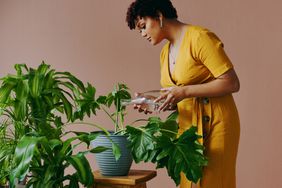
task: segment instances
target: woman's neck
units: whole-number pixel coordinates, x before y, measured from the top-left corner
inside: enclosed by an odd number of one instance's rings
[[[187,24],[181,22],[175,19],[167,19],[165,22],[165,37],[169,42],[170,40],[171,45],[176,46],[180,42],[182,34],[184,31]]]

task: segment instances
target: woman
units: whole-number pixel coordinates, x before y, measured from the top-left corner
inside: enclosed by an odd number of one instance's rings
[[[157,102],[162,100],[165,102],[159,108],[160,111],[168,110],[176,106],[179,113],[179,118],[180,134],[189,128],[193,125],[197,125],[199,134],[203,136],[202,143],[205,147],[205,153],[209,160],[208,166],[203,169],[203,177],[197,185],[192,185],[182,173],[180,188],[187,188],[193,187],[204,188],[235,188],[236,184],[235,169],[240,130],[239,118],[233,98],[231,93],[239,91],[239,81],[232,64],[224,51],[222,42],[216,35],[207,29],[201,27],[183,23],[177,20],[177,11],[169,0],[135,0],[128,8],[126,20],[130,29],[139,30],[141,35],[153,45],[159,44],[162,40],[167,39],[168,41],[164,46],[161,52],[160,58],[161,78],[161,84],[165,91],[162,95],[155,100]],[[149,112],[142,106],[138,106],[139,110]]]

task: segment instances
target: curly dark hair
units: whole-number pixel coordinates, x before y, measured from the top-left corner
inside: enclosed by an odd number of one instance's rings
[[[166,18],[173,19],[177,18],[177,12],[170,0],[134,0],[136,1],[132,2],[127,11],[126,20],[128,26],[131,30],[136,28],[135,22],[139,16],[142,18],[148,16],[148,17],[157,18],[159,17],[159,11]]]

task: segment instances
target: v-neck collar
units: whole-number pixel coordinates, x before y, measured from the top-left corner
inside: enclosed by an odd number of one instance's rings
[[[169,52],[170,44],[172,43],[168,42],[167,45],[167,49],[166,66],[166,70],[167,70],[170,81],[175,85],[177,85],[175,78],[172,77],[175,77],[175,73],[176,67],[178,63],[179,60],[178,60],[181,53],[181,51],[183,47],[187,32],[190,26],[191,25],[186,25],[185,28],[185,30],[181,40],[180,45],[178,50],[176,60],[175,58],[175,63],[174,67],[172,71],[170,71],[169,56]]]

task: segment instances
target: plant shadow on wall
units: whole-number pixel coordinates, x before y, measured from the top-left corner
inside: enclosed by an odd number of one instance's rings
[[[117,84],[109,94],[95,98],[96,90],[91,84],[84,84],[79,79],[68,72],[58,72],[43,62],[37,69],[29,68],[24,64],[15,64],[16,75],[8,75],[2,78],[2,82],[0,90],[0,110],[1,115],[0,144],[0,180],[4,186],[8,180],[10,183],[10,187],[14,187],[16,180],[27,180],[26,187],[40,188],[44,187],[79,187],[79,182],[85,187],[92,187],[94,179],[90,165],[85,155],[89,153],[95,153],[97,158],[103,154],[109,155],[113,162],[98,162],[100,167],[110,163],[110,170],[101,170],[104,174],[120,172],[125,176],[128,172],[132,159],[137,163],[142,161],[155,163],[157,168],[166,168],[169,176],[173,179],[177,186],[180,181],[180,172],[184,172],[189,181],[197,182],[202,176],[202,167],[207,165],[207,160],[203,153],[204,148],[198,142],[199,137],[196,133],[196,127],[192,127],[178,137],[177,112],[172,113],[164,122],[158,117],[150,117],[145,120],[136,120],[133,124],[124,126],[124,118],[126,111],[125,106],[120,105],[123,99],[131,99],[129,90],[125,84]],[[108,131],[96,124],[82,122],[85,116],[96,115],[96,110],[103,110],[112,121],[115,127],[114,131]],[[91,125],[100,130],[91,133],[70,131],[65,131],[66,127],[76,123]],[[74,152],[75,148],[82,144],[90,145],[91,142],[92,148],[85,151]],[[72,174],[66,174],[65,169],[72,165],[76,171]],[[122,167],[115,169],[117,163],[121,163]],[[123,164],[128,159],[129,164]],[[121,136],[122,142],[118,141]]]

